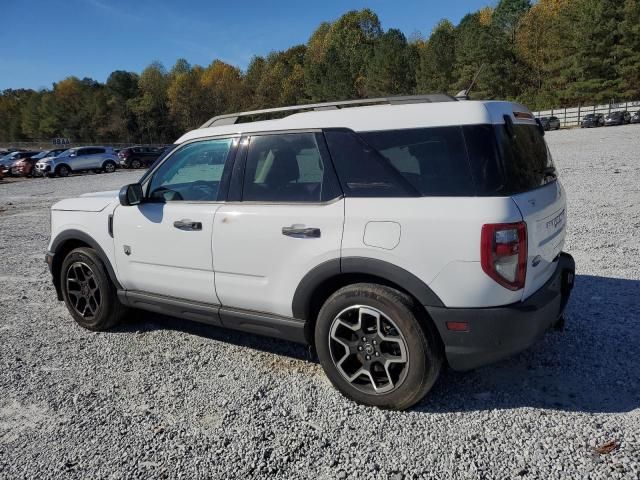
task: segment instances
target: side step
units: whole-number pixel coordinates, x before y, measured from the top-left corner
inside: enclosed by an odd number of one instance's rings
[[[208,304],[143,292],[135,291],[118,290],[117,294],[121,303],[126,306],[198,322],[232,329],[272,337],[279,338],[303,344],[307,343],[304,332],[305,328],[305,321],[293,318],[252,311],[231,308],[213,304]]]

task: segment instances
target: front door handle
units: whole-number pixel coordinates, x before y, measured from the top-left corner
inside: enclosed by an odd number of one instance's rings
[[[282,235],[289,236],[295,238],[321,238],[321,229],[313,227],[307,227],[294,225],[287,227],[282,227]]]
[[[181,230],[188,231],[202,231],[202,222],[195,222],[188,219],[183,219],[174,222],[174,227]]]

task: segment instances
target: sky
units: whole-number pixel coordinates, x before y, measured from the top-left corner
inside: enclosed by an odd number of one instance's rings
[[[331,0],[261,0],[239,0],[222,2],[211,0],[0,0],[0,91],[9,88],[51,88],[52,83],[73,75],[81,78],[88,77],[104,82],[113,70],[126,70],[140,72],[153,61],[159,60],[169,69],[181,56],[192,64],[208,65],[216,58],[245,69],[253,55],[265,55],[274,50],[282,50],[294,45],[304,43],[322,21],[333,21],[348,10],[370,8],[378,14],[383,28],[400,28],[408,37],[415,31],[427,36],[439,19],[446,18],[457,24],[464,15],[495,1],[491,0],[375,0],[363,1]]]

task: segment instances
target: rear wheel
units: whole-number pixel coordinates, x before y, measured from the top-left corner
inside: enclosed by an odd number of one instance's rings
[[[70,168],[66,165],[63,164],[58,166],[55,171],[56,175],[60,176],[61,177],[68,177],[71,171]]]
[[[83,327],[95,331],[107,330],[117,324],[121,319],[126,310],[117,297],[116,290],[109,277],[102,262],[93,249],[84,247],[72,250],[63,261],[61,272],[61,283],[63,298],[68,309],[76,322]]]
[[[115,172],[116,168],[116,164],[112,161],[108,161],[103,164],[103,171],[107,173],[111,173]]]
[[[395,289],[373,284],[355,284],[340,289],[327,300],[319,312],[315,330],[315,346],[321,363],[332,384],[346,396],[362,404],[400,410],[408,408],[421,400],[434,384],[440,372],[443,356],[435,333],[427,319],[417,320],[423,315],[415,307],[411,298]]]

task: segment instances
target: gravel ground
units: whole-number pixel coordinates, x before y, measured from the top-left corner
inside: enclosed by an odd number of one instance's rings
[[[578,272],[565,332],[551,332],[535,347],[508,360],[468,373],[445,372],[425,401],[408,412],[389,412],[359,406],[343,398],[329,383],[318,364],[308,359],[303,346],[137,312],[116,332],[91,333],[78,327],[55,296],[43,258],[49,234],[48,208],[55,200],[84,192],[117,188],[138,178],[140,171],[0,183],[0,478],[249,478],[269,475],[279,478],[608,478],[638,479],[640,475],[640,216],[640,124],[621,127],[551,132],[546,136],[569,196],[569,233],[566,249],[575,256]],[[611,453],[596,450],[610,440],[616,443]]]

